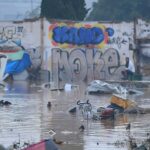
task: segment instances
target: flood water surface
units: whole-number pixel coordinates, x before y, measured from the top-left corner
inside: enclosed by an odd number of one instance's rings
[[[119,115],[114,119],[101,120],[95,121],[91,119],[85,119],[84,115],[78,110],[75,114],[71,114],[67,111],[71,108],[73,108],[78,100],[84,100],[89,99],[92,105],[92,109],[95,110],[100,106],[106,106],[110,104],[111,94],[91,95],[85,95],[85,85],[81,85],[78,87],[74,88],[70,91],[59,91],[61,90],[51,91],[50,89],[23,82],[17,82],[11,85],[6,85],[5,90],[0,90],[0,100],[8,101],[13,104],[9,106],[0,106],[0,143],[6,147],[8,147],[15,142],[20,142],[22,144],[25,142],[33,143],[38,142],[43,139],[51,138],[50,129],[56,133],[54,136],[57,140],[63,141],[63,145],[57,145],[63,150],[120,150],[129,150],[128,146],[129,134],[134,137],[137,143],[141,144],[143,140],[147,138],[147,135],[150,131],[150,114],[137,114],[128,115],[130,114]],[[132,99],[136,101],[140,105],[144,107],[150,107],[150,88],[140,89],[145,93],[142,95],[132,95]],[[130,121],[131,127],[130,134],[126,130],[126,126]],[[82,125],[86,126],[84,132],[79,131],[79,127]],[[47,103],[50,101],[52,104],[51,108],[47,107]]]

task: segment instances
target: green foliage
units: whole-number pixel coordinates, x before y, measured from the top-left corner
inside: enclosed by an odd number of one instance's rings
[[[93,20],[110,21],[132,21],[137,18],[142,18],[146,20],[150,19],[150,13],[149,15],[150,7],[150,0],[98,0],[98,2],[93,4],[93,9],[89,16],[88,16],[87,20]]]
[[[0,146],[0,150],[6,150],[1,144]]]
[[[50,19],[60,19],[77,20],[83,20],[86,15],[88,11],[85,7],[85,0],[42,0],[41,7],[41,16],[43,16]]]

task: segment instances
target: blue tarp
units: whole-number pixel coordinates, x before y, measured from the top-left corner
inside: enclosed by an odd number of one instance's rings
[[[20,60],[14,60],[16,61],[8,60],[7,62],[5,70],[5,75],[6,73],[9,74],[15,74],[20,73],[31,66],[32,63],[31,62],[29,54],[25,53],[24,52],[23,58]]]
[[[112,108],[113,110],[117,110],[121,113],[125,112],[123,111],[125,110],[121,107],[115,104],[111,103],[108,107],[107,105],[107,108]]]

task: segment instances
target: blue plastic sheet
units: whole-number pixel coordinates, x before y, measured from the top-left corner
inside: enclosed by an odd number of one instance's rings
[[[62,44],[66,43],[69,44],[83,45],[92,44],[99,44],[104,41],[105,37],[104,31],[100,28],[96,27],[90,28],[81,27],[79,28],[64,26],[60,27],[57,27],[53,29],[53,37],[52,37],[55,42]],[[108,32],[108,35],[111,36],[114,34],[114,30],[110,28],[107,28],[106,32]]]
[[[25,53],[24,52],[23,58],[21,60],[17,60],[13,61],[9,60],[6,65],[5,71],[5,75],[6,73],[11,74],[15,74],[20,73],[31,66],[32,65],[29,54]]]
[[[115,104],[112,104],[112,103],[108,106],[106,107],[108,108],[112,108],[113,110],[117,110],[121,113],[125,112],[123,111],[125,110],[121,107]]]

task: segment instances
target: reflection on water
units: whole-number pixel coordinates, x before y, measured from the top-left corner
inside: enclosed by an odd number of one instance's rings
[[[0,100],[5,100],[9,101],[13,104],[10,107],[0,106],[0,144],[7,146],[11,145],[14,142],[18,142],[20,139],[21,143],[30,141],[30,143],[38,142],[41,139],[50,138],[49,130],[53,129],[56,133],[55,138],[61,140],[65,142],[61,147],[62,150],[100,150],[98,149],[107,150],[128,150],[127,146],[128,134],[125,128],[128,122],[132,123],[131,124],[131,130],[130,134],[135,137],[138,143],[142,142],[146,137],[146,133],[150,131],[150,124],[149,122],[150,118],[150,114],[138,115],[119,115],[113,120],[104,120],[98,121],[88,120],[84,120],[81,114],[78,111],[74,116],[68,113],[69,108],[71,108],[76,105],[77,100],[82,99],[88,99],[89,98],[94,110],[99,106],[106,106],[109,104],[111,96],[110,94],[106,95],[85,95],[85,85],[83,84],[78,87],[80,88],[75,88],[68,92],[62,91],[51,91],[48,89],[44,89],[39,86],[32,86],[28,83],[22,82],[16,82],[12,84],[8,84],[4,91],[0,91]],[[137,102],[137,103],[146,107],[150,107],[150,97],[149,93],[150,89],[144,89],[144,95],[130,97]],[[82,123],[85,127],[85,132],[80,132],[78,128]],[[48,101],[51,101],[52,105],[51,109],[48,109],[47,106]],[[118,141],[120,141],[120,144],[114,144]]]

